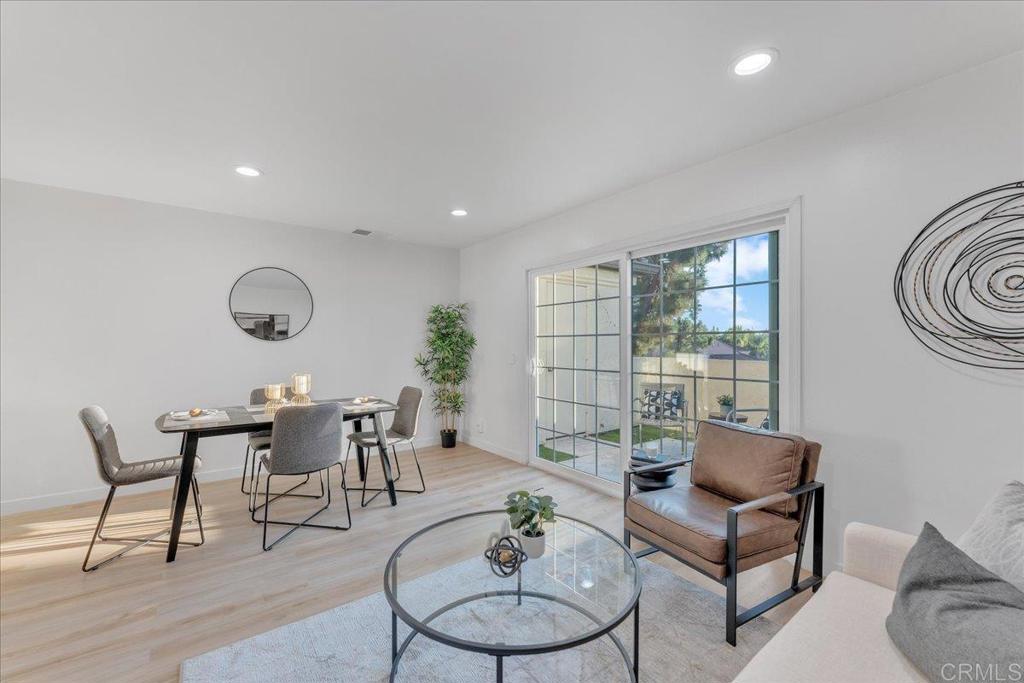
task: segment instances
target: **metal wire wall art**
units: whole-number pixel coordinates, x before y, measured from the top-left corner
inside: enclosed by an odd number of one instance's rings
[[[901,259],[894,278],[894,294],[902,316],[911,333],[928,349],[950,360],[981,368],[1024,371],[1024,180],[995,187],[967,198],[950,207],[931,220],[915,237]]]

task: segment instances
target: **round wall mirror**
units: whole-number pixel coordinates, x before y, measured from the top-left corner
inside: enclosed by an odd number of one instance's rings
[[[311,292],[301,279],[289,271],[275,267],[261,267],[249,271],[238,278],[231,290],[229,298],[229,307],[233,320],[246,333],[260,340],[277,341],[292,338],[305,328],[312,316],[313,306]]]

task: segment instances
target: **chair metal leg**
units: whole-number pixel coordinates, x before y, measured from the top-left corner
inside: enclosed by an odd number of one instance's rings
[[[202,507],[197,478],[192,476],[192,490],[194,506],[196,511],[198,528],[200,535],[200,541],[198,545],[205,543],[205,533],[202,518]]]
[[[103,530],[117,487],[111,486],[104,504],[82,565],[82,572],[91,572],[121,557],[131,551],[151,543],[168,543],[159,537],[170,534],[171,529],[167,528],[149,536],[139,538],[135,537],[109,537],[103,536]],[[90,566],[89,560],[97,540],[104,542],[128,542],[133,544]],[[191,485],[200,538],[199,543],[193,542],[179,541],[179,545],[197,547],[205,543],[205,534],[202,522],[202,506],[197,481],[193,476]],[[177,488],[177,484],[171,488],[173,493]]]
[[[351,528],[351,514],[347,492],[346,479],[346,475],[344,467],[342,469],[342,475],[341,488],[345,502],[347,522],[347,528]],[[328,471],[328,492],[329,490],[329,469]]]
[[[256,495],[255,491],[258,484],[258,474],[256,474],[256,456],[259,451],[254,449],[252,452],[252,465],[250,469],[250,491],[245,493],[249,494],[249,511],[252,512],[256,509],[255,504]],[[284,491],[279,493],[271,493],[274,497],[286,496],[291,497],[314,498],[322,498],[324,494],[323,482],[321,480],[321,493],[318,495],[310,494],[292,493],[292,492],[308,483],[311,477],[307,474],[304,480]]]
[[[367,484],[369,472],[367,468],[367,477],[363,479],[361,487],[358,489],[361,493],[360,500],[360,507],[367,507],[374,499],[388,489],[381,488],[368,487]],[[409,444],[413,453],[414,459],[421,485],[419,489],[404,489],[396,488],[395,491],[401,493],[407,493],[420,494],[426,492],[425,481],[414,444],[409,440]],[[394,480],[396,483],[400,477],[399,457],[395,445],[392,445],[391,450],[396,466],[396,470],[399,474]],[[373,494],[368,500],[366,497],[366,492],[372,492]],[[348,458],[348,454],[347,452],[345,461],[347,464]],[[369,458],[366,466],[369,466]],[[351,441],[349,447],[351,449]]]
[[[329,508],[332,501],[330,489],[330,470],[333,466],[326,468],[327,474],[327,483],[326,487],[327,501],[325,505],[317,510],[300,522],[294,522],[269,519],[269,504],[281,496],[270,497],[270,481],[273,475],[268,474],[267,478],[264,504],[260,506],[264,511],[263,520],[263,550],[267,552],[301,527],[337,530],[345,531],[351,529],[351,515],[348,501],[347,492],[344,493],[346,508],[347,524],[343,526],[339,525],[326,525],[310,523],[312,519]],[[269,524],[274,524],[293,527],[268,545],[267,540],[267,532]],[[343,470],[341,479],[344,485],[345,475]],[[335,463],[340,467],[342,463]]]
[[[726,640],[728,644],[735,647],[736,643],[737,613],[737,538],[738,515],[735,511],[729,510],[727,514],[727,551],[726,584]]]
[[[319,494],[299,494],[290,492],[304,485],[309,481],[309,474],[306,475],[306,479],[283,492],[278,493],[270,492],[273,501],[283,497],[294,497],[318,499],[323,498],[326,491],[324,484],[322,471],[320,473],[320,488],[321,490]],[[261,509],[263,505],[253,507],[257,496],[255,493],[250,499],[251,503],[250,512],[254,514],[257,510]],[[256,486],[258,487],[258,476]]]
[[[88,572],[94,570],[116,558],[112,557],[91,567],[87,566],[93,548],[96,541],[99,537],[113,499],[116,490],[116,486],[111,486],[100,515],[82,566],[82,572]]]
[[[366,475],[362,482],[360,502],[361,507],[365,507],[386,489],[381,488],[371,497],[369,501],[366,500],[367,484],[369,476],[368,466],[371,459],[367,459],[367,466]]]
[[[802,516],[800,530],[798,537],[798,546],[794,563],[791,584],[791,589],[795,589],[799,585],[806,534],[814,493],[810,491],[803,502],[805,507],[802,511]]]
[[[391,448],[394,459],[395,466],[396,470],[396,475],[393,480],[396,484],[401,478],[401,471],[400,462],[398,458],[397,453],[396,445],[394,443]]]
[[[422,493],[426,491],[425,481],[414,444],[410,440],[409,442],[410,448],[412,451],[414,459],[421,485],[420,490],[418,491],[410,491],[417,493]],[[397,464],[399,460],[397,451],[395,451],[395,460]],[[399,473],[400,475],[400,468]]]
[[[823,583],[823,544],[824,522],[824,485],[813,492],[813,497],[809,504],[813,501],[814,509],[814,523],[812,567],[813,577],[816,581],[810,590],[815,594]]]
[[[806,590],[816,591],[822,585],[823,497],[824,485],[815,482],[814,488],[808,492],[802,525],[791,586],[737,615],[737,513],[730,509],[727,518],[727,574],[726,578],[727,598],[726,633],[728,642],[734,646],[736,642],[736,629],[751,620]],[[812,504],[815,526],[813,556],[813,575],[805,579],[799,580],[803,546],[803,531],[806,527],[806,514]]]

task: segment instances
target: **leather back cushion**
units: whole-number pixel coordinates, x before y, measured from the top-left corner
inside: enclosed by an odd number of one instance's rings
[[[770,432],[718,421],[702,421],[698,427],[690,478],[693,484],[740,502],[745,502],[790,489],[814,478],[820,446],[816,444],[808,451],[808,442],[798,436],[776,432]],[[764,509],[780,514],[789,515],[797,511],[797,502],[791,500],[770,506]],[[811,456],[805,463],[805,454]]]

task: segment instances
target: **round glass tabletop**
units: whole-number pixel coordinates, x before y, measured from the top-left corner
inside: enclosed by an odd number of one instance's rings
[[[518,574],[506,577],[495,575],[484,553],[502,532],[508,515],[502,510],[466,514],[428,526],[405,540],[390,557],[384,573],[385,595],[394,613],[414,631],[407,639],[418,633],[455,647],[494,655],[533,654],[572,647],[609,633],[636,608],[641,589],[641,576],[636,558],[618,539],[600,528],[571,517],[558,515],[555,522],[545,525],[546,546],[543,556],[525,561]],[[439,569],[437,556],[444,555],[466,558]]]

